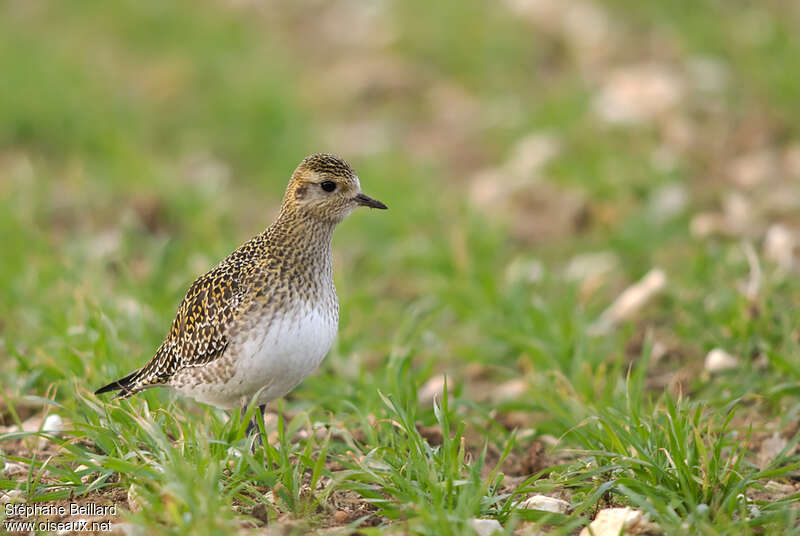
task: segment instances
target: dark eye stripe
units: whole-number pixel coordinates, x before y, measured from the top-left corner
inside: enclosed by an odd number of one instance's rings
[[[331,192],[335,190],[336,186],[336,184],[332,181],[323,181],[320,185],[323,190],[327,192]]]

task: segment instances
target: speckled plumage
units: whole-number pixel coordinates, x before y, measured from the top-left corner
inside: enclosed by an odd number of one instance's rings
[[[142,368],[98,390],[97,394],[119,389],[118,396],[127,396],[152,386],[170,386],[203,402],[227,408],[244,406],[260,390],[259,405],[286,394],[316,368],[330,347],[338,326],[338,304],[333,279],[331,240],[334,227],[359,205],[386,209],[383,204],[362,194],[358,177],[344,160],[329,154],[315,154],[304,159],[293,174],[286,191],[279,216],[265,231],[244,243],[215,267],[194,282],[181,303],[169,332],[151,360]],[[328,192],[322,186],[333,181],[336,190]]]

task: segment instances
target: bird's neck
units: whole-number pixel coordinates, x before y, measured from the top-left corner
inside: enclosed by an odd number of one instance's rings
[[[284,207],[275,221],[265,232],[271,249],[279,248],[283,250],[286,257],[295,256],[313,264],[321,263],[329,266],[331,258],[331,244],[335,223],[320,220],[292,209]]]

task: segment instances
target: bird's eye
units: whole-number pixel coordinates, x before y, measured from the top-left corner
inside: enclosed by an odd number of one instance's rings
[[[326,192],[330,192],[334,191],[336,187],[336,183],[332,181],[325,181],[321,183],[320,184],[321,188]]]

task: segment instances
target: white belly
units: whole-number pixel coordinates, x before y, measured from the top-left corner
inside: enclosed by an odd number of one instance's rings
[[[188,389],[184,388],[178,389],[200,401],[226,408],[245,407],[259,390],[258,405],[265,404],[288,393],[317,368],[331,347],[337,331],[338,315],[336,309],[326,310],[311,304],[302,304],[289,313],[264,324],[254,326],[244,334],[240,335],[241,339],[232,341],[223,360],[228,361],[232,374],[220,383],[197,384]]]

